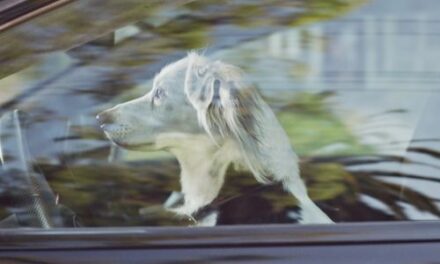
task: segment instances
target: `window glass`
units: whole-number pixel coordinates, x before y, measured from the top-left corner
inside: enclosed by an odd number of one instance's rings
[[[439,1],[394,0],[259,1],[200,1],[148,4],[143,1],[123,2],[114,0],[96,5],[87,2],[72,2],[1,33],[0,58],[0,227],[167,226],[291,223],[315,223],[438,219],[440,212],[438,207],[440,130],[437,114],[440,110],[438,90],[440,65],[437,59],[440,55],[439,29],[436,17],[440,8]]]

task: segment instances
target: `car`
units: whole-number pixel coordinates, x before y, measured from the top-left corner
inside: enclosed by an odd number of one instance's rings
[[[42,262],[47,263],[248,263],[319,263],[324,262],[345,263],[436,262],[440,255],[436,250],[439,245],[438,154],[439,131],[435,114],[439,109],[437,90],[439,65],[435,59],[440,47],[436,40],[436,15],[440,4],[433,0],[420,3],[414,0],[288,1],[126,1],[60,1],[10,1],[0,4],[0,160],[0,259],[2,263]],[[166,208],[183,200],[179,182],[179,164],[170,153],[130,151],[113,144],[101,130],[95,116],[104,110],[144,94],[152,88],[154,76],[165,66],[195,50],[213,60],[220,60],[239,66],[275,113],[299,159],[301,176],[313,201],[335,224],[300,224],[303,210],[294,197],[285,192],[279,183],[261,184],[238,162],[227,169],[227,177],[218,197],[195,214],[186,217],[178,216]]]

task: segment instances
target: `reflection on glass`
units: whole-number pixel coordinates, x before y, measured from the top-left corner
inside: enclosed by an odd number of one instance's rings
[[[64,208],[59,204],[55,195],[41,172],[36,172],[32,166],[35,162],[32,159],[28,150],[25,138],[23,136],[23,132],[18,111],[15,110],[11,112],[3,115],[0,120],[0,141],[1,153],[8,153],[5,156],[2,154],[1,182],[4,187],[2,194],[5,203],[9,197],[10,201],[6,206],[11,215],[0,222],[0,227],[11,227],[28,226],[46,228],[62,227],[69,226],[69,223],[64,221],[62,214]],[[68,217],[71,223],[74,216],[72,212]]]
[[[0,83],[2,123],[1,133],[2,173],[0,190],[1,218],[6,219],[3,226],[89,226],[106,226],[213,225],[259,223],[296,223],[302,214],[296,200],[285,193],[280,184],[260,185],[247,170],[238,165],[228,167],[224,184],[217,198],[190,219],[177,217],[164,208],[183,202],[178,177],[180,169],[175,157],[165,152],[147,152],[131,151],[115,146],[103,134],[95,118],[96,114],[115,105],[146,94],[153,86],[153,78],[164,66],[185,56],[188,50],[199,49],[211,60],[220,60],[240,67],[274,112],[299,157],[299,166],[310,197],[334,222],[438,219],[439,149],[440,130],[435,116],[438,111],[439,56],[438,26],[435,18],[440,5],[433,0],[414,5],[415,0],[378,1],[314,1],[309,5],[300,1],[255,2],[239,1],[232,3],[195,1],[183,6],[159,6],[143,9],[141,1],[122,7],[111,0],[97,9],[84,3],[74,3],[3,33],[0,37],[10,39],[0,49],[4,61],[0,62]],[[28,208],[36,214],[31,204],[22,203],[25,182],[34,175],[50,194],[46,203],[54,208],[62,207],[58,214],[59,221],[22,220],[34,219]],[[71,13],[67,22],[48,23],[54,14]],[[14,109],[19,109],[19,122],[12,122]],[[91,21],[109,21],[85,27],[84,22]]]

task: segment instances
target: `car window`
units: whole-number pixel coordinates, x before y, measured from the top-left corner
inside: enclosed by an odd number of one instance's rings
[[[0,162],[0,227],[190,226],[287,223],[296,224],[407,220],[437,220],[440,214],[438,206],[440,130],[437,126],[439,70],[437,59],[440,48],[436,16],[440,6],[437,1],[398,0],[300,1],[174,1],[162,3],[107,1],[98,5],[91,2],[74,1],[0,33]]]

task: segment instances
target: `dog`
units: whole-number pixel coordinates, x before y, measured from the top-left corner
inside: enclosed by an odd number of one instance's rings
[[[297,199],[301,208],[301,216],[300,223],[332,223],[331,219],[309,198],[305,185],[300,176],[297,157],[285,132],[277,120],[275,115],[256,90],[246,79],[242,70],[238,67],[218,60],[214,61],[195,52],[190,52],[186,57],[166,66],[155,76],[151,91],[139,98],[118,105],[103,112],[96,116],[106,136],[117,145],[127,149],[146,151],[163,150],[170,152],[177,158],[181,168],[180,181],[184,204],[171,210],[180,215],[192,216],[201,208],[209,204],[217,197],[225,179],[226,170],[231,163],[239,161],[246,165],[258,181],[264,184],[274,181],[282,183],[284,189]]]

